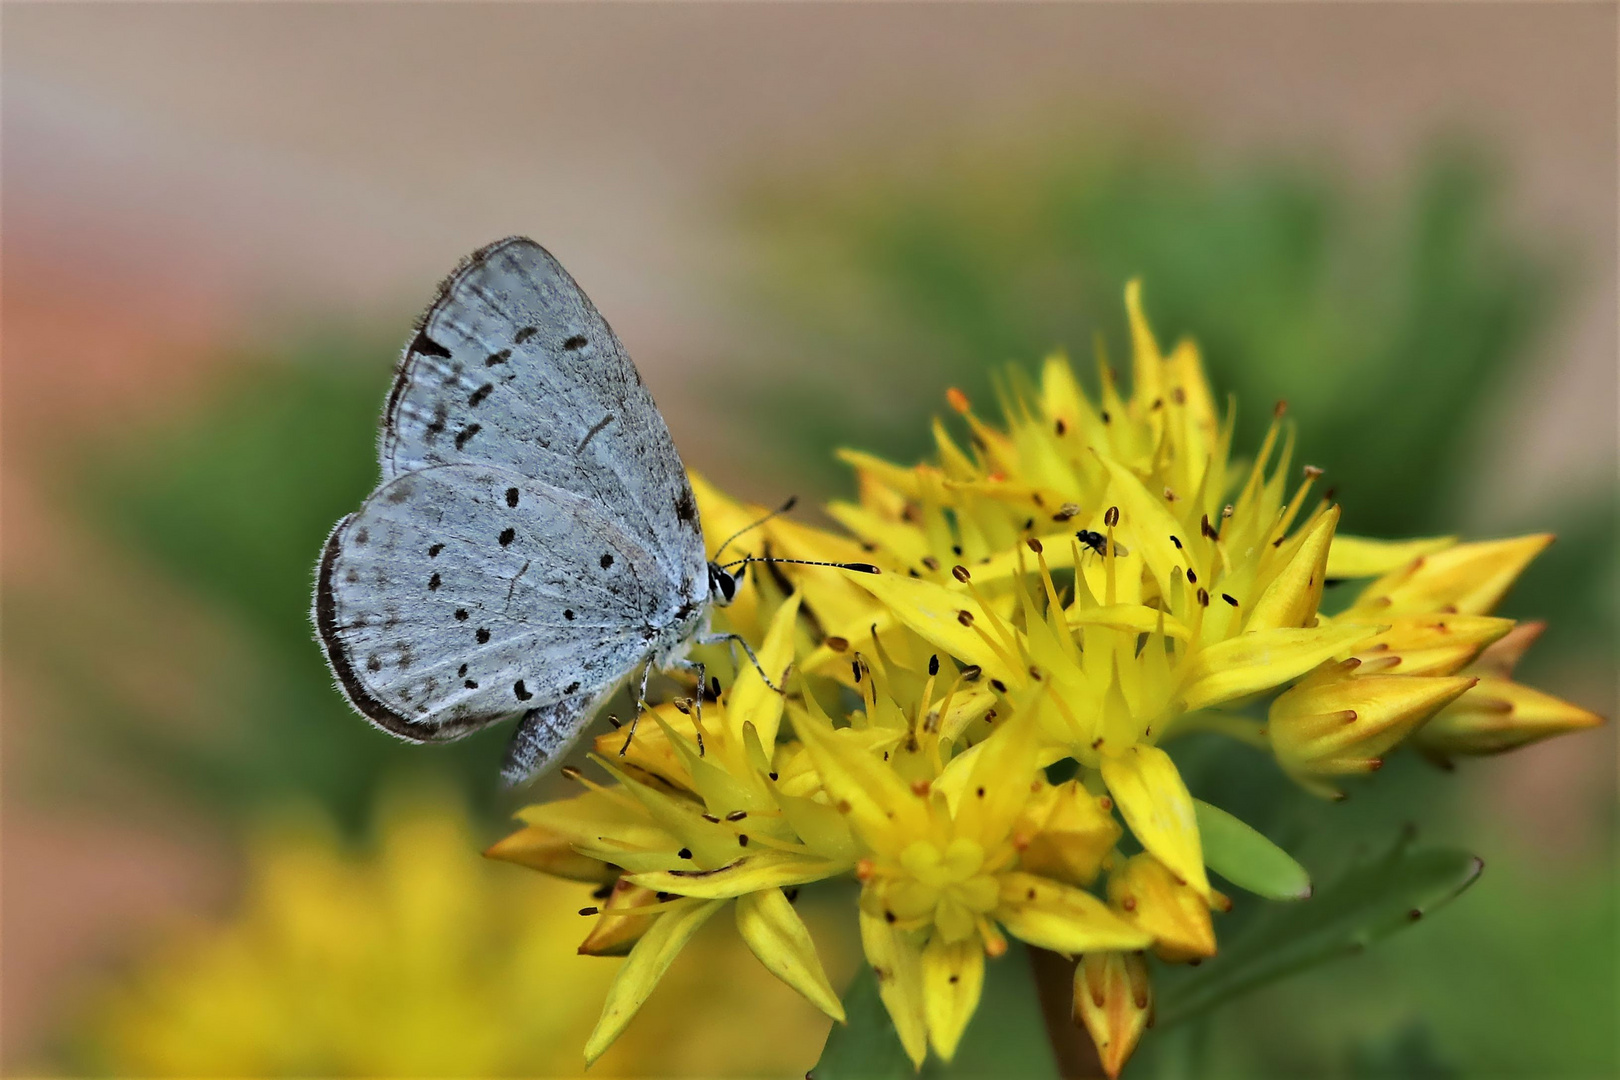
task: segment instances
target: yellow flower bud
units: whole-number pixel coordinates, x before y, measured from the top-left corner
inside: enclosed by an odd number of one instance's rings
[[[1080,885],[1089,885],[1095,880],[1103,861],[1122,834],[1122,828],[1111,813],[1112,800],[1092,794],[1075,780],[1062,785],[1045,787],[1033,797],[1015,831],[1023,847],[1020,862],[1023,870]]]
[[[1196,890],[1174,876],[1172,872],[1150,854],[1142,853],[1127,860],[1121,868],[1110,875],[1108,886],[1109,903],[1139,929],[1153,935],[1156,955],[1168,962],[1178,962],[1215,955],[1216,943],[1208,905]]]
[[[579,954],[599,956],[625,956],[658,917],[654,914],[615,914],[619,910],[629,908],[636,909],[652,907],[659,901],[654,890],[634,885],[622,879],[615,884],[612,892],[603,904],[601,912],[590,932],[578,948]]]
[[[1481,678],[1476,686],[1434,716],[1414,737],[1417,747],[1440,759],[1454,755],[1482,755],[1505,751],[1543,738],[1601,724],[1601,716],[1555,697],[1501,677],[1488,676]]]
[[[1151,986],[1146,965],[1139,953],[1100,952],[1085,954],[1076,969],[1074,987],[1074,1012],[1076,1021],[1084,1024],[1096,1046],[1101,1064],[1110,1078],[1117,1078],[1153,1015]]]
[[[543,825],[529,825],[490,846],[484,853],[487,857],[515,863],[556,877],[587,882],[608,883],[616,878],[618,871],[599,860],[579,854],[573,849],[571,838]]]
[[[1321,781],[1322,777],[1373,772],[1382,766],[1382,756],[1428,718],[1467,690],[1477,680],[1466,676],[1413,676],[1393,674],[1358,674],[1359,659],[1325,666],[1274,701],[1269,712],[1270,737],[1279,762],[1300,784],[1320,794],[1336,795],[1335,789]]]

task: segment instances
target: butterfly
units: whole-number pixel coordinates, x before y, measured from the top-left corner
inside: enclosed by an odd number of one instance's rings
[[[754,556],[723,566],[707,558],[697,502],[667,427],[637,369],[604,318],[555,258],[535,241],[514,236],[475,251],[443,282],[403,352],[384,411],[379,446],[382,481],[357,511],[339,521],[328,537],[318,565],[312,617],[330,668],[351,705],[375,725],[409,742],[444,742],[514,717],[518,719],[501,774],[515,784],[556,760],[584,730],[597,707],[641,667],[639,709],[651,670],[694,670],[702,696],[703,667],[687,657],[692,645],[736,641],[754,659],[746,640],[709,631],[710,609],[731,603]],[[864,563],[841,566],[876,574]]]

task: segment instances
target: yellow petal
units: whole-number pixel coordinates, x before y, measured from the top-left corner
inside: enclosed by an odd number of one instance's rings
[[[1139,1040],[1152,1014],[1151,986],[1146,965],[1140,956],[1134,953],[1097,952],[1086,954],[1076,968],[1074,988],[1074,1009],[1076,1019],[1085,1025],[1096,1046],[1101,1064],[1111,1080],[1116,1080]]]
[[[1160,609],[1136,604],[1115,604],[1090,607],[1075,605],[1065,611],[1067,626],[1074,627],[1096,625],[1139,633],[1163,633],[1167,636],[1186,641],[1190,635],[1188,628],[1177,619]]]
[[[1151,935],[1139,929],[1109,909],[1104,903],[1087,891],[1031,874],[1015,871],[1001,875],[1001,903],[994,916],[1011,934],[1032,945],[1068,955],[1097,950],[1127,950],[1143,948],[1151,943]]]
[[[1396,541],[1380,540],[1335,534],[1327,563],[1327,577],[1336,580],[1379,576],[1407,565],[1415,559],[1442,551],[1458,542],[1455,536]]]
[[[849,862],[833,862],[817,857],[766,849],[755,854],[743,856],[717,869],[655,871],[628,875],[631,882],[657,891],[692,897],[711,898],[730,898],[761,889],[805,884],[835,876],[851,869]]]
[[[1132,857],[1110,875],[1108,886],[1109,903],[1139,929],[1152,936],[1156,955],[1168,962],[1181,962],[1215,955],[1216,943],[1207,900],[1151,854],[1145,852]]]
[[[733,856],[735,833],[703,818],[703,805],[689,798],[673,796],[646,783],[638,782],[610,758],[593,754],[593,760],[621,784],[617,791],[628,795],[643,806],[654,824],[660,828],[660,834],[649,834],[644,827],[640,832],[598,826],[591,838],[578,841],[577,846],[583,852],[630,869],[633,864],[603,853],[603,847],[672,852],[682,846],[692,851],[699,866],[718,866],[727,863]],[[661,835],[660,843],[648,843],[654,835]]]
[[[1173,762],[1163,750],[1147,744],[1136,744],[1117,757],[1104,757],[1100,763],[1103,779],[1134,836],[1142,846],[1204,898],[1211,894],[1204,866],[1193,801]]]
[[[634,800],[623,794],[613,795],[603,791],[589,791],[579,796],[524,807],[515,815],[529,827],[491,847],[487,854],[577,880],[612,881],[617,876],[603,861],[580,854],[578,863],[568,861],[561,851],[562,847],[576,848],[593,843],[600,836],[610,834],[632,848],[649,849],[674,848],[674,835],[654,822]],[[592,863],[602,868],[592,876],[585,876]]]
[[[861,910],[859,920],[863,950],[876,978],[880,996],[892,1020],[903,1047],[915,1067],[920,1068],[926,1056],[928,1041],[928,1027],[922,974],[921,953],[916,933],[896,930],[881,916],[875,917]]]
[[[764,746],[774,746],[783,706],[783,695],[765,685],[758,670],[744,658],[735,683],[728,696],[725,718],[729,743],[740,747],[743,743],[742,726],[746,721],[754,725]],[[794,633],[800,601],[796,593],[780,606],[772,617],[765,639],[755,651],[760,666],[779,687],[793,656]]]
[[[974,1014],[982,991],[985,960],[982,946],[977,937],[949,944],[936,935],[923,950],[921,964],[927,1026],[931,1045],[938,1056],[947,1062],[952,1060],[965,1027]]]
[[[739,933],[766,968],[833,1019],[842,1023],[846,1016],[838,997],[829,984],[809,932],[796,910],[779,888],[771,888],[743,895],[738,899],[735,914]]]
[[[1132,279],[1127,284],[1125,298],[1132,342],[1132,385],[1133,399],[1145,408],[1148,403],[1163,396],[1161,372],[1163,357],[1142,308],[1140,279]]]
[[[635,946],[619,970],[607,993],[602,1014],[585,1047],[586,1064],[592,1063],[606,1051],[624,1030],[675,958],[693,935],[724,901],[674,901]]]
[[[809,798],[785,794],[779,788],[775,798],[784,818],[797,836],[817,855],[832,861],[853,862],[858,855],[857,846],[846,819],[832,805]]]
[[[1549,737],[1602,724],[1603,718],[1597,714],[1553,696],[1498,676],[1486,676],[1457,700],[1442,710],[1420,729],[1414,739],[1418,746],[1437,756],[1493,754]]]
[[[1417,559],[1370,584],[1357,599],[1354,610],[1393,615],[1441,612],[1482,615],[1490,612],[1530,561],[1553,541],[1552,534],[1535,534],[1506,540],[1461,544]]]
[[[903,623],[932,644],[968,665],[977,665],[989,676],[1013,682],[1014,675],[1004,657],[970,626],[961,621],[964,611],[969,622],[988,629],[989,623],[985,612],[971,595],[930,582],[890,573],[881,575],[860,575],[859,583],[897,615]],[[1017,681],[1023,681],[1019,671]]]
[[[1310,626],[1316,614],[1324,586],[1329,549],[1340,514],[1340,508],[1335,506],[1316,520],[1287,564],[1270,583],[1251,609],[1244,629],[1250,631]]]
[[[866,452],[849,449],[838,449],[835,454],[839,459],[864,474],[871,476],[886,486],[909,497],[916,498],[926,493],[924,477],[934,471],[925,466],[902,466],[891,463]]]
[[[1101,459],[1108,470],[1110,481],[1105,500],[1119,506],[1120,516],[1116,534],[1133,554],[1139,554],[1151,572],[1163,596],[1170,595],[1172,572],[1182,567],[1180,551],[1171,537],[1185,531],[1167,509],[1163,499],[1150,493],[1130,469],[1111,458]]]
[[[1032,714],[1020,711],[979,745],[970,759],[958,758],[950,764],[971,764],[971,771],[955,808],[956,826],[958,833],[974,839],[983,851],[999,845],[1006,837],[1028,801],[1037,769],[1038,735]],[[948,786],[947,776],[942,773],[941,783]],[[947,765],[946,775],[953,772]]]
[[[1213,706],[1277,687],[1378,633],[1381,627],[1344,622],[1308,629],[1282,628],[1242,634],[1208,646],[1193,656],[1184,677],[1182,695],[1186,711]]]
[[[897,854],[903,837],[912,837],[926,833],[926,805],[887,764],[858,744],[859,733],[847,728],[835,731],[808,716],[794,712],[793,723],[818,771],[824,789],[836,810],[846,815],[852,829],[872,850]]]

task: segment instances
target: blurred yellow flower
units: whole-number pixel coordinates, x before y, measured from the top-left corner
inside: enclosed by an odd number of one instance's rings
[[[1275,900],[1310,896],[1309,876],[1290,857],[1230,814],[1196,800],[1161,744],[1193,730],[1220,733],[1272,752],[1283,769],[1311,791],[1334,796],[1338,777],[1377,770],[1387,752],[1411,737],[1431,756],[1487,752],[1597,721],[1589,714],[1510,682],[1512,622],[1489,613],[1547,537],[1464,545],[1449,537],[1389,543],[1341,535],[1339,507],[1309,495],[1321,470],[1307,466],[1290,491],[1295,434],[1281,405],[1253,462],[1239,467],[1231,456],[1234,409],[1218,410],[1192,342],[1161,351],[1132,284],[1125,295],[1133,338],[1129,397],[1102,363],[1097,397],[1086,394],[1063,357],[1048,359],[1035,382],[1013,371],[999,388],[1005,427],[985,423],[958,390],[947,399],[968,433],[965,446],[937,419],[934,462],[907,467],[844,451],[858,478],[858,499],[829,506],[844,535],[773,517],[745,535],[769,556],[877,565],[877,575],[785,564],[751,566],[751,585],[720,617],[752,642],[779,695],[752,667],[715,652],[705,663],[735,677],[704,703],[657,707],[634,736],[598,739],[595,760],[612,781],[575,798],[524,810],[525,827],[490,852],[562,876],[617,883],[583,949],[630,952],[585,1052],[593,1059],[620,1035],[694,929],[733,899],[742,937],[767,968],[836,1020],[841,1014],[810,939],[781,890],[854,874],[861,941],[906,1054],[920,1067],[929,1049],[949,1061],[978,1003],[986,964],[1006,950],[1004,932],[1056,952],[1081,956],[1074,1006],[1112,1077],[1121,1069],[1151,1016],[1148,950],[1161,962],[1193,962],[1217,952],[1215,919],[1232,902],[1210,885],[1207,865]],[[762,516],[693,478],[708,536],[727,536]],[[1374,579],[1343,612],[1321,611],[1325,585],[1341,578]],[[1074,779],[1052,784],[1043,770],[1063,762]]]
[[[579,907],[591,901],[591,887],[526,875],[481,859],[468,822],[452,800],[399,793],[378,810],[384,828],[375,853],[353,853],[316,817],[271,829],[256,843],[241,908],[223,925],[195,925],[145,952],[133,970],[99,992],[84,1027],[93,1066],[114,1076],[576,1076],[585,1073],[578,1051],[614,978],[614,962],[575,953]],[[758,1001],[763,989],[723,939],[703,967],[678,972],[680,988],[639,1039],[627,1039],[592,1071],[591,1076],[746,1075],[790,1069],[818,1046],[824,1034],[810,1010],[775,1009],[740,1038],[719,1015]]]

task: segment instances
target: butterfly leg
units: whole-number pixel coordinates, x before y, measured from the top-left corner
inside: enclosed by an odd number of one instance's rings
[[[733,633],[727,634],[718,634],[699,639],[698,644],[705,645],[710,645],[722,643],[729,643],[740,645],[764,683],[773,691],[779,693],[784,693],[782,687],[778,686],[763,669],[749,643],[740,635]]]
[[[626,739],[619,752],[619,756],[625,756],[632,742],[641,715],[646,705],[646,693],[652,667],[650,659],[644,666],[635,703],[635,710]]]
[[[702,723],[702,711],[707,673],[705,664],[701,661],[685,660],[680,664],[683,669],[695,673],[697,689],[694,701],[695,715],[696,741],[700,757],[705,755],[704,737]]]

